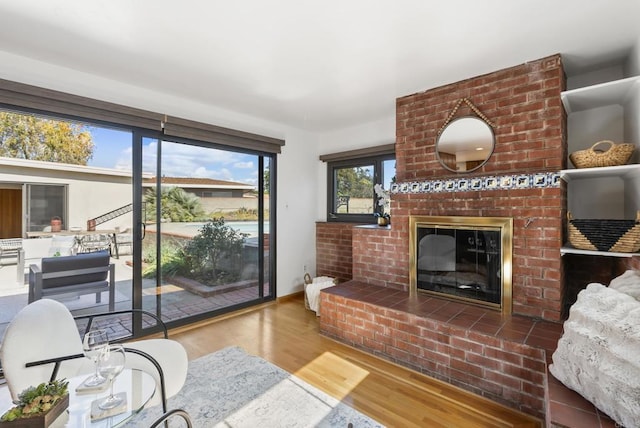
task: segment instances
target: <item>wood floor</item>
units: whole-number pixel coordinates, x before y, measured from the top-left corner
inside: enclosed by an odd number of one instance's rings
[[[319,324],[314,313],[305,309],[301,296],[221,319],[170,332],[171,337],[181,342],[187,350],[190,360],[229,346],[240,346],[249,353],[260,356],[382,423],[391,427],[542,427],[541,421],[529,416],[378,358],[326,338],[319,334]]]

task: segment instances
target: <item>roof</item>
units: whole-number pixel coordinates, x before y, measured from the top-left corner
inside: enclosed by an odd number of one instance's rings
[[[243,183],[206,178],[173,177],[161,177],[161,184],[166,185],[173,185],[185,188],[205,188],[228,189],[255,190],[255,186],[245,183]],[[152,177],[143,179],[143,186],[148,187],[154,185],[156,181],[156,177]]]
[[[0,166],[27,168],[37,170],[51,170],[78,173],[84,174],[116,176],[125,177],[131,177],[132,175],[131,170],[124,170],[90,166],[73,164],[43,161],[6,157],[0,157]],[[37,175],[36,171],[31,175]]]

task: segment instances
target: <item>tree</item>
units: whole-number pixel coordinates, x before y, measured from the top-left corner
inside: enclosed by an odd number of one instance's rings
[[[91,134],[86,126],[74,123],[38,117],[32,115],[7,112],[0,112],[0,156],[24,159],[84,165],[92,158],[94,147]]]
[[[203,208],[199,197],[194,194],[187,192],[183,189],[178,187],[163,187],[161,190],[162,218],[176,222],[191,222],[201,220],[205,218],[206,214]],[[152,189],[148,189],[145,195],[146,215],[148,220],[154,221],[156,212],[156,192]]]
[[[270,169],[269,165],[265,165],[263,172],[263,186],[264,194],[266,195],[270,194]]]
[[[337,192],[339,195],[350,196],[353,198],[373,198],[373,178],[370,168],[356,167],[350,167],[346,168],[342,168],[337,171],[337,178],[336,182],[337,186]]]

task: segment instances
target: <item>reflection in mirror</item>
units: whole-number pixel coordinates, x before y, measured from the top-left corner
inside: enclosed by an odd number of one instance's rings
[[[493,132],[490,126],[486,122],[479,118],[474,116],[466,116],[451,121],[444,129],[438,138],[436,145],[436,153],[441,164],[447,169],[454,172],[471,172],[481,167],[489,158],[494,150],[495,140]]]

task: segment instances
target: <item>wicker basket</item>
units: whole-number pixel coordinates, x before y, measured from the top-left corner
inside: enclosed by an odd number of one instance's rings
[[[569,220],[568,229],[568,238],[572,246],[578,249],[611,252],[632,253],[640,251],[640,212],[639,210],[636,220],[627,220],[573,219],[570,213],[568,215]]]
[[[623,165],[628,162],[635,148],[634,144],[625,143],[617,144],[608,140],[604,140],[596,143],[589,149],[576,151],[569,156],[572,163],[578,168],[601,167]],[[605,149],[602,145],[610,145]]]

